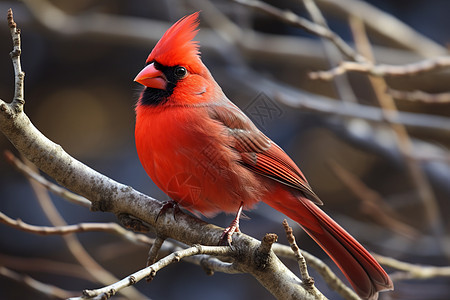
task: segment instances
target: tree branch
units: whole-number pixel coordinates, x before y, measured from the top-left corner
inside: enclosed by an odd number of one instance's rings
[[[283,224],[284,229],[289,243],[299,265],[301,276],[302,281],[305,283],[307,289],[313,294],[314,294],[317,299],[320,299],[320,293],[316,294],[317,290],[314,284],[314,280],[309,274],[306,261],[299,248],[296,243],[292,228],[289,225],[286,219],[284,219]]]
[[[343,18],[354,17],[361,18],[365,25],[377,33],[389,39],[396,44],[400,44],[404,49],[408,49],[417,53],[425,57],[431,57],[445,55],[449,50],[416,31],[412,28],[395,17],[381,10],[365,1],[355,0],[316,0],[319,7],[329,13],[340,16]],[[381,23],[385,26],[380,26]]]
[[[310,72],[308,76],[312,79],[330,80],[339,75],[341,75],[349,71],[367,74],[379,77],[409,76],[418,75],[422,73],[449,68],[450,66],[450,56],[442,56],[438,57],[432,58],[418,62],[404,65],[395,65],[379,64],[375,65],[370,63],[364,63],[345,61],[338,66],[327,71]]]
[[[450,92],[438,93],[427,93],[423,91],[418,90],[410,91],[405,91],[388,88],[387,93],[393,97],[393,98],[398,99],[416,102],[421,102],[429,104],[434,103],[450,103]]]
[[[360,208],[366,215],[370,215],[375,222],[412,240],[416,239],[421,233],[416,229],[401,221],[400,217],[396,211],[384,201],[380,194],[366,186],[359,178],[351,173],[343,167],[333,160],[329,160],[328,163],[331,170],[335,173],[337,178],[354,194],[361,200]]]
[[[28,178],[33,180],[37,182],[53,193],[75,204],[89,208],[91,206],[91,202],[87,199],[69,191],[59,186],[52,183],[36,172],[27,166],[14,156],[10,151],[6,150],[4,153],[6,160],[12,165],[20,172]]]
[[[88,167],[65,152],[61,146],[52,142],[37,129],[22,110],[13,109],[14,101],[9,104],[0,99],[0,129],[21,154],[63,186],[91,201],[91,210],[110,212],[117,215],[124,214],[129,214],[150,225],[159,235],[172,238],[189,245],[200,244],[207,246],[213,246],[217,245],[223,229],[180,212],[175,221],[170,212],[156,218],[160,210],[160,202],[133,189],[117,182]],[[288,269],[281,262],[271,250],[262,258],[259,252],[260,242],[244,234],[235,234],[233,238],[233,246],[236,250],[228,252],[231,256],[237,269],[252,275],[270,292],[279,299],[312,299],[315,298],[305,290],[300,280]]]
[[[46,284],[36,280],[27,275],[20,274],[9,269],[3,266],[0,266],[0,275],[11,279],[15,281],[24,283],[27,286],[45,295],[50,298],[64,299],[72,296],[76,292],[67,291],[52,285]]]
[[[354,300],[360,300],[359,296],[349,287],[331,270],[329,266],[325,264],[322,260],[304,250],[301,250],[301,254],[305,257],[306,263],[317,271],[327,284],[328,286],[339,294],[345,299]],[[273,250],[277,256],[278,256],[294,260],[297,260],[295,254],[289,246],[278,244],[273,245]]]
[[[11,104],[14,109],[18,112],[23,110],[24,100],[24,79],[25,73],[22,71],[20,59],[21,51],[21,47],[20,30],[15,22],[13,18],[13,13],[11,8],[8,11],[7,19],[11,34],[13,43],[13,50],[9,53],[13,63],[15,78],[15,85],[14,96],[13,100]]]
[[[203,254],[219,256],[229,256],[233,250],[229,247],[225,246],[206,246],[196,245],[189,248],[177,251],[163,258],[151,265],[130,275],[123,279],[111,285],[95,290],[83,290],[83,297],[70,298],[71,300],[92,299],[107,299],[114,295],[119,291],[129,286],[134,284],[147,277],[154,278],[159,270],[173,263],[178,262],[183,258],[200,254]]]
[[[384,265],[404,272],[405,273],[397,273],[397,276],[391,276],[393,281],[401,279],[427,279],[437,277],[450,277],[450,266],[439,267],[435,266],[413,264],[397,260],[393,258],[388,257],[376,254],[373,255],[380,263]]]
[[[342,54],[354,61],[361,62],[366,62],[366,59],[353,50],[350,46],[335,33],[328,28],[312,22],[297,15],[291,11],[284,11],[276,7],[261,1],[255,0],[232,0],[235,2],[260,11],[277,18],[293,26],[301,28],[307,32],[329,40],[337,47]]]
[[[142,234],[137,234],[127,230],[115,223],[80,223],[75,225],[59,226],[37,226],[28,224],[19,219],[15,220],[0,212],[0,222],[19,230],[40,235],[62,235],[74,233],[91,232],[106,232],[115,234],[131,242],[138,244],[151,245],[154,240]]]

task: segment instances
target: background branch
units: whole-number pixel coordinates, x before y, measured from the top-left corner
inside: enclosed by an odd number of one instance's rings
[[[65,299],[70,297],[76,293],[74,292],[66,291],[66,290],[56,287],[52,285],[43,283],[36,280],[27,275],[20,274],[9,269],[3,266],[0,266],[0,275],[25,284],[27,286],[50,298],[54,298]]]
[[[186,257],[202,254],[225,256],[231,255],[232,249],[226,246],[215,246],[217,247],[196,245],[195,246],[175,252],[163,258],[151,265],[143,269],[138,271],[123,279],[108,286],[94,290],[83,290],[83,297],[71,298],[73,300],[80,299],[100,299],[109,298],[119,291],[134,284],[147,277],[155,277],[157,272],[170,264],[177,262]]]
[[[17,158],[9,151],[5,151],[4,153],[6,160],[29,179],[31,179],[37,182],[43,186],[48,190],[53,193],[60,196],[65,199],[71,202],[88,208],[91,206],[91,202],[87,199],[60,187],[47,180],[34,170],[23,163]]]
[[[311,79],[330,80],[339,75],[341,75],[347,72],[357,72],[364,73],[379,77],[402,76],[409,76],[418,75],[422,73],[433,71],[437,71],[448,68],[450,67],[450,56],[443,56],[432,58],[418,62],[405,65],[389,65],[381,64],[375,65],[367,63],[366,64],[344,61],[338,66],[328,71],[323,71],[311,72],[309,75]]]

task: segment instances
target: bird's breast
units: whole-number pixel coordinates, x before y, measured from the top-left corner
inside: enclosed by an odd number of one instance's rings
[[[137,114],[135,135],[137,151],[142,164],[147,173],[159,188],[184,207],[192,211],[197,211],[209,216],[220,211],[236,212],[242,200],[249,207],[258,201],[260,192],[264,189],[261,185],[259,177],[240,164],[240,156],[233,148],[233,141],[224,125],[211,119],[205,109],[199,108],[173,107],[167,109],[149,108],[137,109]]]

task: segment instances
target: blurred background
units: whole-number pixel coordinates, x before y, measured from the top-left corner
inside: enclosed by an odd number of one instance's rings
[[[9,102],[13,95],[13,69],[9,55],[12,45],[6,21],[7,8],[13,7],[15,21],[22,30],[22,66],[25,73],[25,111],[37,128],[78,160],[114,179],[160,200],[168,199],[149,179],[139,162],[134,145],[134,106],[140,87],[132,80],[142,68],[150,51],[167,28],[182,16],[201,9],[201,29],[197,38],[201,45],[202,59],[227,95],[252,118],[259,128],[283,148],[300,166],[313,188],[325,204],[322,208],[371,251],[411,263],[440,266],[449,265],[450,253],[449,231],[450,200],[450,71],[440,70],[413,75],[385,78],[404,127],[389,126],[381,116],[380,103],[386,96],[386,87],[379,95],[380,81],[370,81],[366,75],[353,73],[328,81],[310,80],[308,72],[328,69],[344,59],[332,44],[272,16],[228,0],[107,1],[95,0],[62,1],[26,0],[0,2],[0,98]],[[365,28],[376,63],[405,64],[448,54],[450,19],[450,1],[402,1],[316,0],[328,26],[352,46],[359,43],[358,49],[364,49]],[[79,294],[82,289],[101,287],[81,272],[62,238],[58,236],[37,236],[0,225],[0,265],[38,280]],[[162,269],[151,283],[141,282],[136,285],[140,292],[154,299],[273,299],[251,276],[219,274],[208,277],[200,267],[184,262]],[[86,233],[76,235],[87,250],[98,263],[121,279],[145,266],[148,249],[104,233]],[[25,178],[0,157],[0,212],[34,225],[52,225]],[[379,299],[448,299],[450,295],[450,279],[444,277],[425,280],[404,279],[395,282],[395,292],[381,294]],[[267,232],[278,233],[280,243],[287,243],[281,224],[284,216],[261,203],[256,210],[246,213],[250,219],[241,221],[242,232],[259,239]],[[115,216],[108,213],[94,213],[51,195],[54,204],[68,224],[84,222],[117,222]],[[19,282],[0,276],[0,299],[45,299],[49,298]],[[326,254],[292,222],[299,246],[324,260],[343,278]],[[283,10],[288,9],[307,19],[312,19],[301,1],[266,1]],[[319,288],[329,299],[341,299],[311,270]],[[207,221],[225,227],[234,217],[221,214]],[[16,151],[4,136],[0,134],[0,150]],[[291,269],[298,274],[296,263],[286,261]],[[424,91],[426,96],[419,96],[413,91]],[[56,261],[55,270],[49,267]]]

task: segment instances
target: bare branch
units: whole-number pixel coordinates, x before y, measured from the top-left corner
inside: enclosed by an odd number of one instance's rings
[[[339,97],[339,99],[345,102],[357,102],[357,98],[351,87],[348,76],[340,76],[334,78],[333,83]],[[324,27],[330,30],[326,20],[314,0],[302,0],[304,5],[312,19],[315,23]],[[334,45],[328,40],[322,38],[322,43],[324,47],[325,51],[330,67],[335,67],[342,59],[342,55]]]
[[[366,62],[366,59],[353,50],[345,41],[340,38],[337,34],[325,27],[311,22],[297,15],[291,11],[286,10],[284,11],[267,3],[257,0],[232,0],[235,2],[263,12],[291,25],[302,29],[309,33],[311,33],[329,40],[340,50],[342,54],[354,61],[361,62]]]
[[[95,278],[89,275],[83,267],[78,264],[62,262],[50,259],[25,257],[15,256],[0,254],[0,265],[4,266],[8,268],[23,272],[37,272],[63,276],[68,276],[85,280],[96,282]]]
[[[13,49],[10,53],[11,58],[13,63],[15,76],[15,87],[14,96],[13,100],[11,104],[14,109],[18,112],[23,110],[24,100],[24,79],[25,73],[22,71],[20,59],[21,51],[21,45],[20,30],[15,22],[13,18],[13,12],[9,8],[7,18],[12,38],[13,44]]]
[[[47,296],[48,297],[53,298],[64,299],[70,297],[76,293],[74,292],[67,291],[52,285],[46,284],[36,280],[27,275],[20,274],[9,269],[3,266],[0,266],[0,275],[22,283],[35,290]]]
[[[46,179],[37,172],[28,167],[23,163],[9,151],[7,149],[4,153],[6,160],[16,168],[20,172],[28,178],[34,180],[40,184],[53,193],[60,196],[65,199],[75,204],[89,208],[91,206],[91,202],[85,198],[71,192],[59,186],[52,183]]]
[[[302,255],[304,256],[308,265],[313,268],[318,272],[328,285],[332,289],[338,293],[345,299],[356,300],[360,299],[358,295],[340,279],[336,275],[322,260],[304,250],[301,250]],[[296,260],[295,254],[289,246],[278,244],[274,244],[273,249],[277,256],[283,257],[291,259]]]
[[[173,263],[178,262],[183,258],[200,254],[203,254],[219,256],[229,256],[233,250],[229,247],[225,246],[205,246],[197,245],[183,250],[177,251],[163,258],[157,262],[143,269],[138,271],[111,285],[95,290],[83,290],[83,297],[71,298],[71,300],[86,299],[104,299],[103,297],[109,298],[114,295],[119,291],[129,286],[134,284],[147,277],[153,278],[159,270]]]
[[[59,226],[37,226],[28,224],[19,219],[15,220],[0,212],[0,222],[19,230],[40,235],[62,235],[74,233],[91,232],[105,232],[115,234],[131,242],[138,244],[151,245],[154,240],[142,234],[137,234],[127,230],[115,223],[80,223],[75,225]]]
[[[365,185],[362,181],[341,166],[337,162],[329,160],[329,164],[332,170],[336,173],[336,177],[346,185],[361,201],[361,207],[364,213],[371,215],[373,220],[398,233],[410,239],[415,239],[420,236],[420,232],[400,220],[398,214],[389,206],[385,202],[379,194]]]
[[[424,57],[431,57],[445,55],[448,51],[442,46],[421,34],[400,20],[365,1],[355,0],[315,0],[322,10],[335,15],[339,15],[344,18],[351,16],[361,19],[368,28],[390,39],[393,43],[401,45],[404,49],[408,49],[417,53]]]
[[[286,219],[284,219],[283,223],[282,223],[289,243],[299,265],[301,275],[301,279],[302,279],[308,291],[312,292],[318,299],[318,294],[316,294],[316,289],[314,285],[314,279],[310,276],[307,268],[307,264],[305,259],[296,243],[292,228],[289,225]]]
[[[426,72],[442,70],[450,67],[450,56],[441,56],[406,65],[392,65],[382,64],[374,65],[370,63],[363,63],[344,61],[339,66],[327,71],[310,72],[308,76],[312,79],[331,80],[337,76],[350,71],[367,74],[379,77],[409,76],[419,75]]]
[[[281,89],[275,89],[274,85],[265,80],[266,86],[258,85],[265,93],[280,102],[291,107],[305,111],[311,111],[333,116],[356,118],[363,119],[370,122],[381,123],[389,122],[395,124],[401,124],[409,127],[426,128],[436,130],[443,130],[450,133],[450,119],[446,117],[428,115],[406,112],[399,112],[395,115],[391,114],[383,114],[379,108],[371,106],[352,103],[344,103],[332,100],[332,99],[316,95],[312,97],[306,92],[295,91],[287,92],[287,88],[281,92],[274,92],[271,88],[277,91]]]
[[[416,102],[421,102],[429,104],[434,103],[450,103],[450,93],[448,92],[432,94],[433,93],[427,93],[423,91],[418,90],[412,91],[405,91],[388,88],[386,92],[394,98],[398,99]]]
[[[450,277],[450,266],[439,267],[433,266],[412,264],[397,260],[393,258],[380,255],[376,254],[373,254],[374,256],[382,265],[406,272],[407,275],[401,275],[396,278],[396,276],[391,276],[393,281],[401,279],[428,279],[438,277]]]

